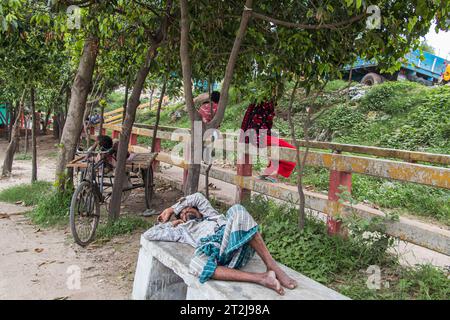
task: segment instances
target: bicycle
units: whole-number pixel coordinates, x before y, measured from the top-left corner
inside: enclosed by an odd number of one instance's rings
[[[96,231],[100,220],[100,208],[103,203],[109,212],[108,201],[112,194],[112,188],[114,184],[114,176],[104,170],[114,173],[111,166],[104,158],[110,151],[96,151],[94,152],[78,152],[76,159],[69,163],[68,167],[75,168],[80,172],[79,183],[72,197],[70,208],[70,226],[75,242],[81,246],[85,247],[94,240]],[[137,154],[131,161],[127,161],[126,168],[128,186],[123,188],[122,192],[125,193],[137,188],[144,188],[146,209],[150,209],[153,193],[153,173],[152,164],[157,154]],[[137,184],[136,180],[143,180]]]

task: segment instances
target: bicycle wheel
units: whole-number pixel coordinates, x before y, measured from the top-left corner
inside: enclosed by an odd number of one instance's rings
[[[100,202],[90,181],[83,181],[78,186],[72,197],[70,209],[70,225],[72,234],[76,243],[83,247],[89,244],[94,238],[100,215]]]
[[[145,201],[145,202],[147,209],[150,209],[153,196],[153,170],[151,166],[147,169],[143,169],[142,172],[142,177],[144,185]]]

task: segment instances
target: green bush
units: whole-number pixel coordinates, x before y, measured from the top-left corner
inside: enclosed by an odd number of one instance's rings
[[[32,221],[36,224],[46,227],[61,224],[67,224],[69,219],[69,211],[72,194],[71,190],[64,193],[60,193],[56,191],[53,191],[44,197],[40,199],[36,206],[30,214]]]
[[[33,206],[37,204],[41,199],[46,197],[51,191],[52,184],[48,182],[42,181],[37,181],[31,184],[24,184],[16,186],[11,187],[0,192],[0,200],[5,202],[14,203],[21,201],[27,206]]]
[[[383,250],[360,237],[346,240],[340,237],[328,237],[325,224],[312,218],[308,219],[304,230],[299,232],[297,225],[298,210],[290,206],[280,206],[261,197],[255,197],[251,203],[246,203],[246,207],[260,223],[262,233],[269,249],[275,259],[300,272],[322,283],[330,283],[335,280],[336,274],[351,270],[355,271],[373,264],[382,264],[393,260],[386,252],[386,246]]]
[[[361,100],[360,107],[363,112],[374,111],[381,111],[387,114],[391,114],[392,115],[404,112],[424,101],[423,96],[423,92],[427,88],[415,82],[405,81],[396,81],[392,82],[385,82],[379,85],[373,86],[364,96]]]
[[[430,89],[424,97],[422,103],[411,111],[408,115],[403,125],[392,132],[383,136],[381,140],[382,144],[396,148],[402,148],[412,150],[419,150],[428,147],[440,148],[444,150],[450,151],[450,98],[450,87],[447,86]]]
[[[379,222],[369,222],[364,219],[349,219],[344,222],[350,229],[350,235],[348,239],[327,235],[325,223],[308,217],[304,231],[299,231],[297,227],[297,210],[285,205],[279,205],[260,196],[246,203],[245,206],[260,225],[263,236],[269,250],[276,260],[303,274],[332,288],[353,299],[448,299],[450,291],[450,285],[446,273],[439,269],[430,265],[407,268],[399,265],[397,256],[388,253],[387,249],[393,244],[393,239],[388,236],[375,234],[370,237],[365,236],[366,231],[382,230]],[[367,288],[368,273],[365,272],[372,264],[380,267],[383,285],[379,290],[375,290]]]
[[[340,104],[336,106],[325,111],[321,117],[317,120],[313,127],[314,132],[315,130],[315,135],[318,135],[321,131],[325,129],[332,133],[334,137],[338,137],[344,135],[358,134],[365,129],[366,125],[366,119],[365,115],[355,108],[350,106],[347,104]]]

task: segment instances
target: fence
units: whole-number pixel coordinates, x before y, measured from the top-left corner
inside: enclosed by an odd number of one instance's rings
[[[415,152],[410,151],[314,141],[310,143],[311,150],[308,154],[306,165],[326,168],[330,171],[328,195],[305,190],[306,202],[306,207],[326,214],[329,233],[336,233],[339,229],[339,222],[337,217],[355,212],[362,217],[370,218],[379,217],[383,218],[387,216],[381,211],[361,204],[353,205],[339,201],[339,193],[344,189],[351,192],[352,173],[354,173],[436,187],[446,189],[450,189],[450,155]],[[247,154],[245,164],[238,164],[236,172],[212,166],[209,172],[210,177],[232,184],[236,185],[236,202],[240,202],[254,192],[289,202],[298,203],[299,198],[296,186],[292,186],[270,183],[252,177],[252,165]],[[450,230],[404,217],[400,217],[398,221],[392,221],[386,218],[386,233],[401,239],[450,256]],[[187,129],[181,134],[173,134],[175,130],[179,128],[160,126],[157,135],[157,147],[155,151],[160,153],[156,160],[182,168],[184,172],[183,183],[185,183],[188,169],[188,161],[184,158],[178,158],[161,151],[161,140],[178,141],[184,143],[184,148],[188,147],[191,132]],[[136,146],[138,136],[153,137],[153,126],[136,124],[133,128],[130,143],[135,152],[148,152],[147,148]],[[214,147],[225,152],[236,151],[237,135],[233,134],[222,134],[222,137],[214,142]],[[296,150],[272,147],[266,156],[296,162]],[[104,129],[111,130],[113,137],[118,137],[121,131],[121,125],[105,124]],[[225,143],[226,139],[234,141],[232,145]],[[202,174],[206,172],[206,165],[202,165]],[[348,154],[342,154],[344,152],[357,153],[360,155]],[[301,146],[307,145],[303,140]]]

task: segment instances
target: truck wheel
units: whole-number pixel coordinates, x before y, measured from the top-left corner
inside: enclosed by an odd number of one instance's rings
[[[375,73],[368,73],[362,78],[361,82],[362,84],[370,86],[382,83],[383,81],[382,77],[379,74]]]

